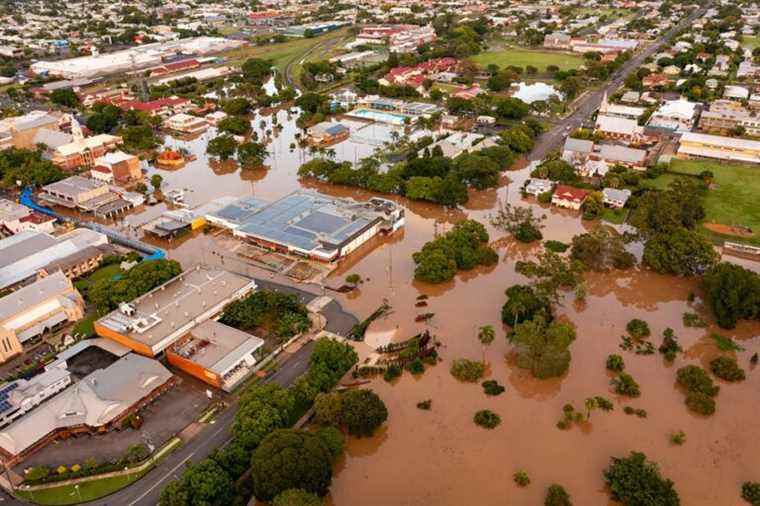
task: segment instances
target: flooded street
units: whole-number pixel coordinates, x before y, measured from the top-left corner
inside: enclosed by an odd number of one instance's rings
[[[521,198],[519,189],[530,170],[506,172],[501,188],[474,193],[463,209],[453,210],[393,197],[407,208],[405,228],[390,236],[372,240],[340,265],[325,284],[338,287],[347,274],[358,273],[366,281],[353,293],[336,296],[347,310],[364,319],[387,298],[393,312],[368,327],[367,342],[372,346],[408,338],[428,327],[442,343],[441,362],[417,378],[406,373],[391,385],[377,377],[371,385],[389,407],[389,422],[373,439],[351,439],[334,478],[330,496],[332,505],[541,505],[548,485],[562,483],[577,505],[610,505],[601,474],[611,458],[639,450],[661,465],[663,475],[673,480],[684,505],[739,505],[741,482],[756,478],[760,463],[760,420],[753,414],[760,389],[760,372],[750,370],[749,357],[760,350],[760,324],[746,324],[720,334],[738,338],[746,350],[737,354],[740,365],[748,371],[747,381],[731,384],[721,381],[716,414],[706,418],[689,413],[675,382],[676,369],[690,362],[705,366],[719,353],[708,333],[719,330],[683,327],[683,312],[698,312],[708,318],[700,303],[697,282],[637,270],[586,275],[588,299],[580,306],[570,293],[556,313],[576,326],[577,338],[571,346],[572,360],[568,374],[556,380],[537,380],[515,365],[500,317],[507,287],[526,280],[513,269],[516,261],[532,258],[542,247],[505,240],[498,242],[499,264],[458,274],[450,283],[434,286],[413,281],[412,253],[463,218],[472,218],[486,224],[493,242],[505,235],[487,224],[489,215],[504,201],[531,206],[548,216],[543,237],[565,242],[593,227],[573,212],[544,208]],[[274,127],[271,116],[256,116],[251,121],[261,140],[269,136],[267,168],[244,172],[232,164],[209,164],[205,154],[205,144],[217,134],[213,128],[193,141],[166,140],[166,147],[185,149],[198,157],[179,170],[149,169],[149,174],[161,173],[166,189],[185,188],[190,208],[218,197],[253,195],[271,201],[303,186],[334,196],[367,200],[373,193],[297,180],[298,166],[313,156],[306,149],[294,147],[297,115],[280,110],[275,114],[282,129]],[[487,397],[479,384],[461,384],[448,373],[451,360],[462,357],[479,360],[484,352],[476,336],[478,327],[491,323],[497,330],[497,339],[486,351],[490,377],[508,388],[500,397]],[[658,347],[665,327],[672,327],[685,351],[669,366],[659,354],[644,356],[618,349],[627,322],[635,317],[648,321],[652,331],[651,342]],[[224,260],[216,253],[228,250],[230,236],[197,232],[161,246],[187,267],[195,262],[222,263],[235,270],[240,261]],[[614,412],[594,411],[589,422],[561,431],[555,426],[567,402],[582,410],[584,398],[603,395],[615,403]],[[614,395],[604,361],[610,352],[623,355],[628,373],[641,385],[641,398],[631,399]],[[351,139],[333,147],[336,160],[354,161],[372,153],[374,146]],[[489,432],[472,423],[474,412],[487,408],[502,416],[501,425]],[[161,205],[128,217],[130,224],[143,223],[163,210]],[[512,474],[521,468],[528,472],[532,484],[522,489],[513,483]],[[623,414],[625,404],[648,411],[647,419]],[[684,430],[687,443],[678,447],[670,443],[671,433]],[[415,315],[425,312],[436,313],[427,324],[414,322]],[[432,411],[416,409],[416,402],[432,398]],[[429,295],[427,308],[414,307],[419,294]],[[693,304],[686,301],[692,291],[698,296]]]

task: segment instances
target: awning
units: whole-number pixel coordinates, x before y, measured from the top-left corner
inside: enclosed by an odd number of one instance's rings
[[[69,320],[67,315],[64,311],[60,311],[40,322],[26,329],[21,332],[17,333],[17,337],[20,342],[23,343],[34,337],[42,334],[45,330],[50,329],[62,322]]]

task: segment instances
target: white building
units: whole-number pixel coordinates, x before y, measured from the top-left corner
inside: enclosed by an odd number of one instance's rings
[[[689,131],[693,128],[697,113],[697,104],[684,99],[667,101],[656,111],[651,116],[649,122],[649,126],[683,132]]]

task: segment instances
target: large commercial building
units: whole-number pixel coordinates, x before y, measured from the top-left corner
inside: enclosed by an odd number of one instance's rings
[[[24,115],[7,118],[0,120],[0,149],[7,149],[11,147],[28,149],[33,148],[39,143],[48,143],[50,137],[60,134],[64,136],[64,140],[70,139],[60,131],[59,125],[63,119],[60,114],[49,113],[45,111],[33,111]]]
[[[391,233],[404,225],[404,210],[393,202],[385,199],[375,198],[363,203],[321,195],[310,191],[297,191],[275,202],[266,203],[257,199],[245,198],[207,216],[209,222],[232,228],[234,235],[265,248],[323,261],[335,261],[347,255],[380,233]]]
[[[4,427],[25,414],[45,400],[59,392],[71,384],[71,375],[67,370],[55,368],[44,372],[28,380],[24,379],[15,380],[0,387],[0,427]]]
[[[403,24],[396,25],[369,25],[364,27],[351,45],[356,46],[369,44],[382,45],[387,45],[390,52],[405,53],[412,52],[422,45],[435,41],[437,38],[435,31],[432,26],[428,25],[423,26]]]
[[[99,216],[108,217],[114,216],[124,212],[133,207],[132,203],[124,199],[117,193],[111,190],[107,183],[101,179],[96,178],[92,179],[79,176],[73,176],[50,184],[43,187],[43,191],[40,198],[52,204],[79,210],[83,212],[91,212]]]
[[[169,60],[178,56],[201,55],[216,53],[246,45],[245,41],[214,37],[195,37],[166,42],[147,44],[111,53],[94,55],[54,61],[41,61],[34,63],[30,66],[30,71],[36,74],[56,76],[68,79],[100,77],[158,66]]]
[[[98,335],[111,339],[145,356],[152,357],[158,355],[197,326],[218,314],[229,303],[245,296],[254,290],[256,285],[253,280],[224,270],[198,265],[134,300],[128,303],[124,303],[117,309],[95,322],[95,330]]]
[[[22,352],[24,345],[50,330],[54,330],[67,323],[79,320],[84,316],[84,301],[72,283],[60,270],[0,298],[0,362],[4,362]]]
[[[18,419],[0,431],[0,460],[7,467],[11,467],[53,441],[83,434],[105,433],[115,428],[120,428],[125,419],[155,399],[174,384],[176,378],[159,362],[130,352],[103,368],[97,369]]]
[[[0,240],[0,290],[35,279],[40,274],[51,274],[56,270],[63,270],[65,275],[71,279],[81,276],[95,269],[108,244],[108,239],[104,234],[88,229],[80,228],[60,236],[54,237],[45,233],[26,231]]]
[[[677,153],[678,158],[710,158],[729,161],[736,161],[760,164],[760,142],[743,139],[687,132],[682,135]]]
[[[166,350],[167,361],[172,365],[215,387],[230,391],[248,377],[258,361],[257,352],[265,345],[262,339],[213,320],[207,320],[194,328],[182,337]]]

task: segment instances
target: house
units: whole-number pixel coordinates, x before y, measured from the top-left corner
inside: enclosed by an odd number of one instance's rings
[[[603,198],[603,203],[608,206],[614,208],[623,208],[626,204],[631,195],[631,191],[627,189],[604,188],[602,192]]]
[[[593,141],[572,138],[568,137],[565,142],[562,153],[562,159],[567,162],[573,165],[578,165],[584,163],[592,153],[594,145]]]
[[[756,163],[760,163],[760,141],[756,141],[730,137],[726,137],[697,133],[687,132],[682,134],[677,154],[678,158],[709,158],[721,160]]]
[[[147,293],[127,303],[120,304],[119,308],[97,320],[94,324],[95,330],[98,335],[112,340],[145,356],[152,357],[160,354],[200,324],[219,314],[227,304],[244,297],[256,289],[256,283],[252,279],[217,268],[197,265]]]
[[[346,140],[350,135],[350,129],[341,123],[326,122],[322,122],[313,126],[308,129],[308,140],[310,144],[317,146],[322,146],[331,145]]]
[[[575,210],[579,210],[589,193],[587,190],[577,188],[565,185],[558,185],[555,190],[552,196],[552,205]]]
[[[189,331],[166,350],[167,362],[214,387],[230,391],[252,374],[258,361],[257,353],[261,351],[265,341],[257,337],[213,320],[207,320]]]
[[[62,271],[57,271],[5,296],[0,299],[0,363],[5,362],[22,351],[25,346],[49,331],[55,331],[67,323],[77,321],[84,316],[84,301],[70,280]]]
[[[203,133],[208,129],[209,123],[203,118],[202,118],[184,113],[179,113],[171,116],[164,121],[163,125],[166,129],[183,134],[191,135]]]
[[[547,179],[531,178],[526,181],[524,188],[525,193],[530,195],[537,196],[544,193],[551,191],[554,185],[553,181]]]
[[[621,165],[631,169],[641,170],[645,170],[647,150],[636,149],[625,146],[609,144],[601,144],[597,151],[592,154],[592,158],[603,160],[609,164],[614,165]]]
[[[143,180],[139,157],[125,153],[121,151],[110,152],[95,160],[95,168],[105,169],[111,176],[112,182],[117,184],[124,185]]]
[[[654,127],[675,131],[689,131],[693,128],[698,111],[696,103],[681,98],[677,100],[666,101],[658,110],[653,113],[649,120],[648,125]]]
[[[455,91],[451,95],[452,97],[461,99],[466,100],[470,100],[485,92],[477,83],[469,87],[463,87]]]
[[[649,89],[662,88],[668,86],[670,82],[669,77],[663,74],[652,73],[652,74],[647,75],[642,78],[642,84],[645,89]]]

